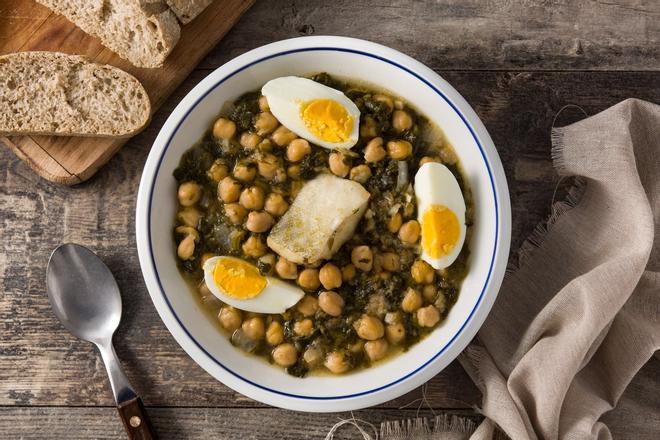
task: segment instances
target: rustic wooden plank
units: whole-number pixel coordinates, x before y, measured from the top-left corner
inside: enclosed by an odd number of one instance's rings
[[[99,40],[87,34],[61,15],[49,14],[43,20],[44,8],[31,0],[16,0],[13,7],[0,6],[0,54],[8,53],[18,49],[29,50],[57,51],[85,55],[98,62],[119,67],[135,76],[140,80],[150,97],[154,112],[167,97],[188,75],[209,50],[222,38],[254,0],[216,0],[190,24],[182,28],[181,38],[161,69],[136,68],[102,45]],[[33,169],[47,179],[70,185],[87,179],[103,165],[126,143],[125,139],[38,136],[13,137],[7,144],[20,155],[29,159]],[[29,7],[35,8],[34,18],[30,19]],[[52,160],[43,160],[45,156],[50,156]],[[58,164],[51,169],[52,162]]]
[[[351,419],[351,413],[321,414],[310,414],[267,408],[257,409],[177,408],[147,408],[155,429],[160,438],[181,440],[190,439],[240,439],[263,440],[300,438],[311,439],[323,439],[334,424],[343,419]],[[20,438],[24,440],[40,440],[44,438],[44,432],[47,428],[49,439],[75,440],[100,439],[125,439],[125,434],[114,408],[101,407],[93,408],[32,407],[24,408],[6,408],[0,408],[0,432],[9,434],[10,438]],[[413,418],[417,416],[433,418],[434,414],[427,410],[384,410],[372,409],[354,412],[355,417],[371,423],[378,429],[380,422]],[[337,431],[334,440],[345,440],[362,438],[354,427],[345,426]],[[466,417],[477,422],[483,418],[467,411],[451,411],[446,414]]]
[[[549,1],[501,0],[478,1],[450,0],[405,0],[372,2],[347,0],[297,0],[273,6],[273,2],[261,2],[251,9],[236,28],[215,49],[204,63],[204,67],[216,66],[252,48],[281,39],[309,35],[346,35],[378,42],[410,54],[436,70],[459,69],[500,69],[509,70],[528,69],[656,70],[660,69],[660,2],[649,0],[627,0],[622,2],[598,0]]]
[[[95,249],[108,264],[118,279],[125,305],[125,314],[116,339],[117,349],[130,379],[140,388],[148,405],[219,406],[258,406],[214,380],[193,363],[176,344],[159,319],[150,301],[142,280],[135,248],[134,225],[134,205],[141,169],[159,127],[183,94],[209,72],[197,70],[155,116],[151,127],[128,144],[97,177],[74,188],[54,186],[36,177],[24,164],[4,149],[0,149],[0,204],[0,243],[4,244],[0,258],[0,386],[0,405],[110,405],[112,401],[100,361],[90,345],[76,340],[64,330],[52,315],[44,291],[44,273],[49,252],[63,241],[78,241]],[[528,73],[478,72],[443,72],[444,76],[471,102],[491,132],[503,160],[510,184],[514,217],[514,250],[548,211],[556,183],[549,159],[549,132],[556,112],[567,104],[580,104],[588,114],[593,114],[631,95],[660,103],[660,90],[657,73],[578,72],[574,73],[546,72]],[[427,395],[434,408],[466,408],[478,402],[478,393],[460,367],[454,364],[430,382]],[[416,391],[386,405],[397,408],[420,397],[421,390]],[[580,117],[580,111],[567,110],[558,120],[559,125]]]

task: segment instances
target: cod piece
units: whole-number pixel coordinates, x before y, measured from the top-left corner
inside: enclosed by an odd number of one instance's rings
[[[300,264],[313,264],[321,260],[328,259],[352,236],[357,225],[365,211],[370,194],[359,183],[327,174],[322,174],[305,184],[300,191],[289,209],[272,229],[267,239],[268,246],[287,260]]]

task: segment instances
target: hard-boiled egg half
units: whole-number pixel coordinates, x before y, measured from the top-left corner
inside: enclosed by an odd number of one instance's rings
[[[360,112],[356,105],[340,91],[326,86],[309,79],[294,76],[275,78],[267,83],[262,87],[262,93],[266,98],[272,114],[287,128],[299,136],[314,144],[330,149],[342,148],[349,149],[357,142],[359,135],[359,124]]]
[[[275,314],[282,313],[297,303],[305,295],[302,290],[283,281],[278,279],[262,275],[256,266],[238,258],[223,256],[215,256],[207,260],[203,265],[205,283],[211,292],[221,301],[238,309],[251,312]]]
[[[443,164],[430,162],[422,165],[416,173],[414,187],[418,210],[418,220],[421,226],[421,237],[422,259],[436,269],[446,268],[454,262],[463,247],[466,232],[465,217],[466,208],[464,199],[458,183],[451,171]]]

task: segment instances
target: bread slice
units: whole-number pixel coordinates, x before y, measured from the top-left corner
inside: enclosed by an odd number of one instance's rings
[[[213,0],[166,0],[167,4],[183,24],[187,24],[203,11]]]
[[[9,135],[43,134],[50,135],[120,137],[132,136],[141,130],[149,121],[151,108],[149,98],[144,88],[135,77],[117,68],[92,62],[85,57],[54,52],[20,52],[0,57],[0,134]]]
[[[180,27],[174,14],[162,0],[37,0],[57,13],[62,14],[86,32],[99,38],[105,46],[138,67],[160,67],[180,38]]]

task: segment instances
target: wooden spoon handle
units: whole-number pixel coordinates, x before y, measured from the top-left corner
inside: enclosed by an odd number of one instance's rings
[[[123,403],[118,406],[118,411],[123,422],[126,431],[128,435],[129,440],[156,440],[157,437],[153,430],[140,396],[135,398]]]

